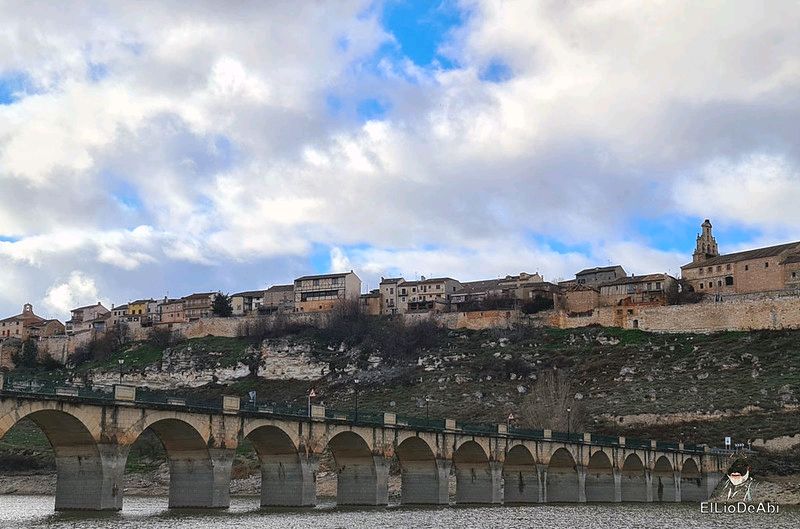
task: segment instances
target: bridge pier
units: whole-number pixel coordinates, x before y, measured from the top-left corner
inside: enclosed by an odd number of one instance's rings
[[[401,504],[422,504],[445,505],[449,503],[449,477],[452,464],[449,460],[436,458],[433,462],[429,461],[411,461],[401,464]]]
[[[651,484],[648,473],[643,470],[628,471],[623,469],[619,474],[620,501],[629,502],[652,502],[652,497]]]
[[[540,471],[537,465],[509,465],[507,463],[503,467],[504,497],[504,503],[536,503],[541,502]]]
[[[170,480],[169,497],[169,508],[228,508],[230,504],[230,485],[232,465],[235,451],[231,449],[209,449],[205,451],[189,450],[169,453]]]
[[[502,503],[502,463],[495,461],[490,461],[480,464],[463,463],[456,465],[456,503],[479,504],[495,504]]]
[[[124,470],[129,447],[102,443],[95,447],[81,446],[56,446],[55,453],[57,476],[55,510],[59,511],[72,510],[118,510],[122,508]]]
[[[387,459],[381,456],[372,455],[365,461],[359,459],[340,465],[337,482],[337,505],[359,505],[376,506],[388,504],[388,485],[389,463]]]
[[[285,455],[272,455],[261,461],[261,507],[288,507],[292,506],[303,507],[316,505],[316,474],[318,466],[318,461],[317,457],[307,458],[289,454]]]

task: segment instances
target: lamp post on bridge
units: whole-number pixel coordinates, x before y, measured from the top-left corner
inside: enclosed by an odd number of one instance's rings
[[[567,413],[567,431],[568,437],[571,433],[571,407],[568,406],[566,409]]]
[[[516,418],[513,413],[514,412],[510,412],[507,418],[507,431],[509,431],[511,427],[513,420],[514,422]]]
[[[360,380],[357,378],[354,379],[355,389],[355,407],[354,422],[357,423],[358,421],[358,404],[359,388],[359,384]]]
[[[430,397],[426,395],[425,399],[426,417],[426,421],[429,420],[429,409]]]
[[[119,372],[119,383],[122,384],[123,380],[123,369],[124,359],[120,358],[119,360],[118,358]]]

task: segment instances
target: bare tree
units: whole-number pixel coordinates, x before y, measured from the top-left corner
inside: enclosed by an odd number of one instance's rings
[[[584,411],[581,402],[575,399],[575,391],[566,373],[561,370],[549,370],[540,374],[530,393],[524,400],[521,407],[519,419],[522,425],[530,427],[548,429],[559,431],[580,431],[584,423]]]

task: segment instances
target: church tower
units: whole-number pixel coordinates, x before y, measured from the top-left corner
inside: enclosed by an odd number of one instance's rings
[[[719,253],[716,241],[712,234],[712,226],[708,218],[701,224],[702,233],[697,236],[696,241],[696,248],[693,254],[693,263],[697,263],[719,255]]]

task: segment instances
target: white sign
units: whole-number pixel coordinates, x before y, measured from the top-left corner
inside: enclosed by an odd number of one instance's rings
[[[730,448],[731,444],[731,437],[727,436],[726,436],[724,441],[725,445],[726,448]]]

